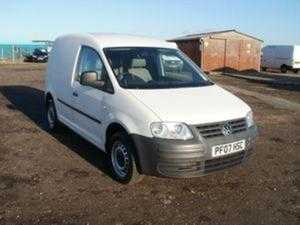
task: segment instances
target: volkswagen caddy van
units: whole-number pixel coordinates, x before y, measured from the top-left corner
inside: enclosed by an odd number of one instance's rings
[[[127,183],[139,180],[144,175],[182,178],[202,176],[211,172],[224,169],[244,162],[249,156],[253,148],[257,130],[250,107],[240,99],[212,82],[194,63],[177,48],[176,44],[160,40],[127,35],[89,34],[74,34],[58,37],[55,41],[49,60],[46,77],[45,102],[48,128],[54,131],[62,123],[74,131],[106,153],[113,176],[120,182]]]

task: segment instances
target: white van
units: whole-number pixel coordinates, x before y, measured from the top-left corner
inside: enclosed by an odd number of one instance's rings
[[[282,73],[286,73],[289,70],[293,70],[296,74],[300,68],[300,46],[284,45],[268,45],[270,46],[265,46],[262,50],[262,60],[261,64],[262,66],[262,70],[267,70],[268,68],[273,69],[280,69]]]
[[[192,177],[199,176],[235,165],[240,164],[250,155],[257,132],[250,107],[237,97],[210,81],[198,67],[180,51],[174,43],[142,37],[120,35],[96,34],[76,34],[63,36],[56,39],[51,54],[47,69],[45,99],[48,125],[50,130],[58,129],[59,122],[64,124],[95,145],[107,154],[113,175],[118,181],[125,183],[138,180],[142,174],[169,177]],[[177,66],[171,66],[167,59],[172,59]]]

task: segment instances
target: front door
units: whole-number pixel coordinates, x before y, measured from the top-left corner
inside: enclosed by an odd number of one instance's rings
[[[101,82],[109,82],[108,76],[105,68],[99,55],[96,50],[89,47],[83,46],[81,49],[77,66],[76,75],[73,84],[73,105],[75,109],[74,111],[74,119],[78,130],[80,134],[99,147],[102,148],[104,143],[103,136],[103,129],[102,124],[106,114],[105,97],[111,95],[103,88],[107,86],[96,86]],[[81,82],[82,76],[88,72],[93,72],[95,75],[96,73],[95,80],[91,80],[87,83]]]

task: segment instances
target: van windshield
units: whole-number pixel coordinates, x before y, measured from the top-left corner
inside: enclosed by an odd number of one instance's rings
[[[117,79],[121,87],[133,89],[153,89],[168,88],[191,87],[195,87],[211,85],[214,84],[208,80],[203,73],[188,60],[179,50],[173,49],[157,48],[135,47],[129,47],[123,48],[105,48],[104,52]]]

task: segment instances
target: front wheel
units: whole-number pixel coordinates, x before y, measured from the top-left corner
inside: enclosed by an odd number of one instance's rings
[[[130,183],[135,183],[141,180],[143,176],[139,174],[136,163],[134,153],[134,147],[131,141],[129,136],[124,132],[116,132],[110,139],[108,146],[108,158],[111,170],[113,175],[116,180],[120,182],[125,184]]]
[[[297,68],[296,70],[295,68],[294,73],[297,74],[299,70]]]

